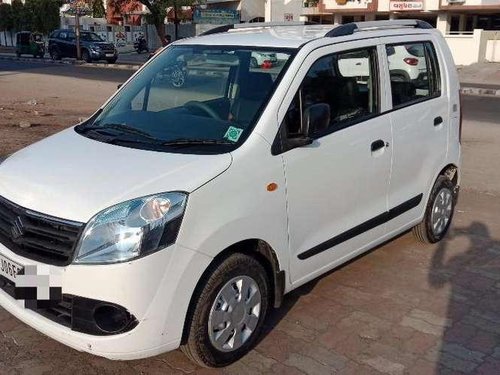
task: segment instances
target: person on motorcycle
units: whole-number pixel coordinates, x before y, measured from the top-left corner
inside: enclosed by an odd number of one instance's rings
[[[134,42],[134,47],[139,54],[143,51],[148,52],[149,50],[147,45],[147,41],[142,33],[137,37],[135,44]]]

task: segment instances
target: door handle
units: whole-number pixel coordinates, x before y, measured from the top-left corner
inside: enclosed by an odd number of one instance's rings
[[[382,140],[379,139],[371,143],[371,152],[374,152],[385,147],[386,147],[386,143]]]
[[[434,118],[434,126],[438,126],[443,123],[443,120],[441,116],[437,116],[439,117]]]

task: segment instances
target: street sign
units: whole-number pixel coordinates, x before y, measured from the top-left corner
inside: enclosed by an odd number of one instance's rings
[[[419,11],[424,9],[423,2],[423,0],[390,0],[390,4],[389,9],[391,11],[413,11],[417,10]]]

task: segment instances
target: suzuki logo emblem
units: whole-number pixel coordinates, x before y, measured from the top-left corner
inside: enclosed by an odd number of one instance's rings
[[[12,238],[15,240],[21,237],[24,233],[24,224],[22,219],[19,215],[14,222],[11,228],[11,230]]]

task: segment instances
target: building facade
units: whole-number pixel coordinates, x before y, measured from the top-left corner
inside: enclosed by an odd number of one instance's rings
[[[226,9],[235,10],[239,11],[240,15],[241,22],[257,21],[263,21],[265,12],[265,4],[267,0],[206,0],[205,3],[208,9]]]
[[[426,21],[440,30],[445,34],[471,32],[475,29],[494,30],[500,30],[500,0],[266,0],[265,15],[267,21],[311,21],[319,23],[337,24],[358,21],[380,20],[414,18]]]

